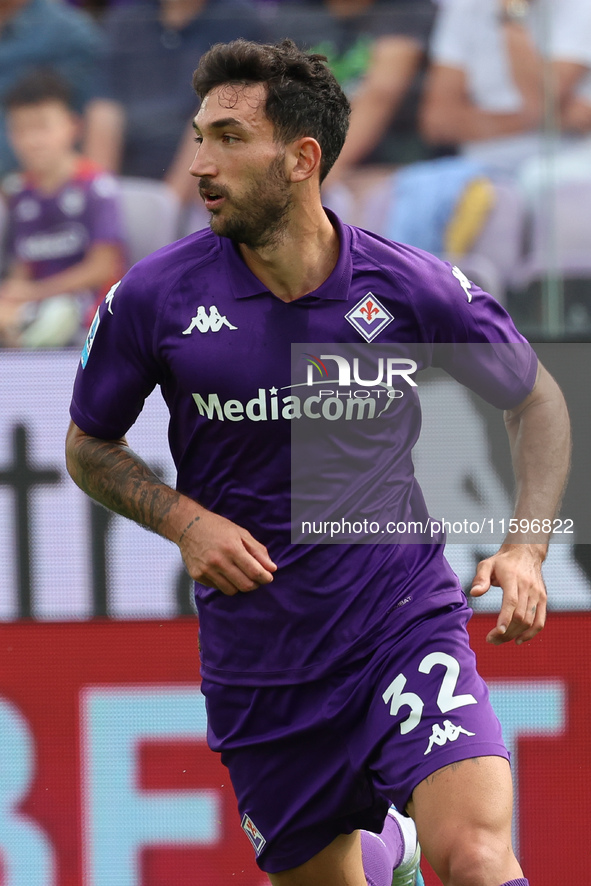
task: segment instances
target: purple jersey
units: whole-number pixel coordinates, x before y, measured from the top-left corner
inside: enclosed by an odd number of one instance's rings
[[[7,250],[10,258],[26,265],[33,280],[42,279],[62,271],[83,260],[90,247],[97,243],[121,244],[123,250],[123,236],[118,183],[116,179],[85,158],[80,158],[73,177],[52,194],[44,194],[32,184],[26,175],[17,174],[8,178],[5,187],[8,194],[9,216]]]
[[[159,384],[171,414],[169,442],[178,473],[177,489],[247,529],[266,546],[278,568],[272,583],[249,593],[232,596],[198,585],[196,591],[201,630],[203,675],[210,680],[235,684],[292,683],[316,678],[348,659],[363,655],[379,643],[386,614],[395,611],[401,625],[461,594],[458,580],[444,558],[442,544],[291,544],[291,429],[321,423],[328,440],[339,424],[364,426],[365,443],[394,453],[387,467],[393,478],[373,477],[373,489],[389,490],[414,513],[425,507],[413,476],[411,454],[421,422],[417,397],[405,398],[404,422],[359,407],[333,406],[326,412],[304,382],[293,384],[291,344],[300,342],[309,354],[315,343],[422,344],[421,366],[434,362],[438,343],[519,343],[510,360],[476,366],[453,347],[444,360],[446,370],[504,409],[518,404],[532,389],[538,361],[502,306],[433,256],[341,223],[331,214],[341,245],[338,262],[328,279],[314,292],[288,304],[271,294],[246,267],[235,244],[208,231],[197,232],[141,261],[108,296],[92,324],[75,385],[70,415],[88,435],[117,440],[133,424],[151,390]],[[347,496],[367,495],[367,473],[348,483]]]

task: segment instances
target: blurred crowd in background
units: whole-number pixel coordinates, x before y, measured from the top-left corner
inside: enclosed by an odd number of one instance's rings
[[[3,242],[0,270],[0,346],[10,349],[80,345],[97,304],[131,263],[159,246],[206,226],[207,218],[188,170],[195,149],[190,123],[199,106],[190,81],[201,55],[214,43],[239,38],[273,42],[288,37],[304,48],[323,53],[352,102],[351,128],[343,152],[324,187],[324,200],[346,220],[445,257],[506,304],[525,334],[587,338],[591,330],[591,2],[585,0],[214,0],[0,0],[0,230]]]

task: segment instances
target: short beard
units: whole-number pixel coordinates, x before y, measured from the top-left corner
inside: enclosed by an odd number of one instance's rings
[[[233,214],[226,218],[219,217],[212,213],[209,225],[215,234],[226,237],[251,249],[259,249],[275,245],[281,241],[286,228],[286,220],[292,205],[291,189],[284,172],[284,155],[282,151],[269,165],[264,172],[251,178],[249,188],[243,196],[232,201]]]

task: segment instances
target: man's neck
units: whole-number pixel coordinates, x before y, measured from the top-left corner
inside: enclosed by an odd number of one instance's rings
[[[293,214],[279,243],[260,249],[253,249],[240,243],[239,249],[247,266],[266,287],[284,302],[293,301],[315,290],[329,277],[337,262],[339,253],[339,242],[337,233],[319,202],[317,206]]]

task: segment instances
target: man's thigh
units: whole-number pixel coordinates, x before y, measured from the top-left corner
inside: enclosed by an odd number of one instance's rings
[[[494,832],[506,831],[507,843],[511,842],[511,819],[513,795],[511,775],[507,761],[497,757],[479,757],[465,760],[439,769],[424,780],[416,787],[407,809],[421,829],[426,847],[432,844],[437,845],[442,839],[447,840],[448,831],[473,827]]]
[[[461,871],[465,880],[468,871],[478,872],[478,883],[487,875],[487,882],[498,883],[522,877],[522,871],[513,853],[511,843],[512,799],[513,795],[510,769],[506,760],[496,756],[466,759],[438,770],[421,782],[415,789],[407,810],[415,820],[421,844],[426,857],[443,882],[448,882],[454,871]]]
[[[384,654],[381,670],[375,681],[373,694],[364,726],[354,737],[353,759],[358,742],[360,759],[373,741],[373,749],[368,761],[376,789],[390,798],[400,810],[404,809],[416,786],[435,771],[463,759],[490,756],[508,759],[508,753],[503,742],[500,724],[490,704],[488,689],[477,671],[475,657],[470,647],[466,626],[470,613],[468,607],[453,605],[420,620]]]

